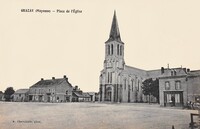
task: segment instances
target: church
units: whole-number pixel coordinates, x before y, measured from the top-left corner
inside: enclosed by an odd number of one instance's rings
[[[99,90],[99,101],[104,102],[147,102],[148,98],[143,94],[141,86],[143,81],[149,78],[159,79],[159,93],[160,95],[159,100],[161,106],[169,106],[173,96],[175,99],[173,99],[175,104],[177,104],[173,106],[182,106],[186,105],[188,101],[194,101],[196,96],[200,95],[200,70],[192,71],[188,69],[180,67],[176,68],[166,68],[162,67],[159,69],[153,70],[149,70],[149,71],[129,66],[125,64],[124,55],[124,47],[125,43],[121,39],[116,14],[116,12],[114,12],[109,38],[105,43],[105,52],[104,69],[100,72],[99,83],[100,83]],[[197,89],[195,91],[192,89]]]

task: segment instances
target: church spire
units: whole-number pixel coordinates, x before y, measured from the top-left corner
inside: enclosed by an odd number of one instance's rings
[[[116,11],[114,11],[114,14],[111,28],[110,33],[110,34],[109,38],[107,42],[112,41],[117,41],[122,42],[121,39],[118,25],[116,15]]]

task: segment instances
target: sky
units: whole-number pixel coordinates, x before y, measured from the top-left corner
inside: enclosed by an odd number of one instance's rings
[[[42,78],[46,79],[57,78],[62,78],[64,74],[69,78],[69,82],[74,86],[77,85],[85,92],[93,91],[98,92],[99,86],[99,78],[100,72],[103,68],[103,63],[105,56],[105,42],[109,36],[114,10],[116,11],[121,38],[125,45],[124,58],[127,65],[147,70],[159,69],[165,67],[169,64],[169,67],[185,67],[194,70],[200,69],[200,13],[200,0],[172,0],[174,1],[166,0],[125,0],[121,1],[117,0],[75,0],[60,0],[56,1],[52,0],[29,0],[31,1],[19,0],[17,1],[11,0],[0,1],[0,90],[4,92],[7,87],[12,86],[16,90],[22,88],[28,88],[37,82]],[[62,10],[81,10],[83,13],[56,13],[57,9]],[[35,12],[37,9],[54,11],[56,12],[46,13]],[[33,9],[33,12],[21,12],[21,9]]]

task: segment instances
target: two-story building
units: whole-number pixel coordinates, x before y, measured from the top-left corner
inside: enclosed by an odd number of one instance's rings
[[[44,80],[43,78],[35,84],[34,85],[30,87],[29,97],[29,101],[42,102],[71,102],[72,100],[72,96],[73,86],[69,83],[68,79],[64,74],[64,77],[62,78],[58,78],[52,77],[52,79],[50,79]]]

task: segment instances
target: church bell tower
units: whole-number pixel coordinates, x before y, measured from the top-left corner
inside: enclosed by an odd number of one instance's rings
[[[124,44],[121,40],[118,24],[116,14],[116,12],[114,12],[114,14],[111,27],[109,38],[105,43],[105,56],[104,65],[104,69],[114,69],[112,70],[120,69],[124,69]]]
[[[120,78],[120,74],[124,69],[125,64],[124,59],[124,44],[121,40],[118,24],[116,14],[116,12],[114,12],[114,14],[111,27],[110,34],[108,39],[105,43],[105,53],[104,68],[101,72],[100,79],[100,101],[104,101],[117,102],[118,100],[117,95],[118,97],[118,90]]]

